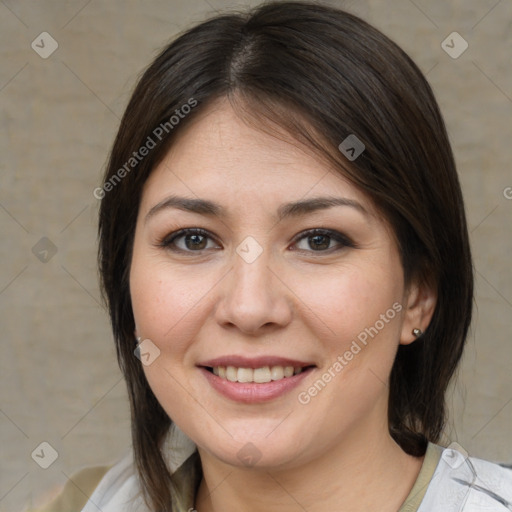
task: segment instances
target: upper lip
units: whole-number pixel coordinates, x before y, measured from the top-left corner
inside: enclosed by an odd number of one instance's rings
[[[267,366],[271,367],[274,366],[291,366],[295,368],[302,368],[310,366],[316,366],[311,362],[306,362],[275,356],[262,356],[251,358],[235,355],[227,355],[199,363],[197,366],[208,367],[231,366],[239,368],[253,368],[251,369],[261,368]]]

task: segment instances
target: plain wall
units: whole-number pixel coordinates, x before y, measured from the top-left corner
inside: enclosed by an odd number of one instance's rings
[[[119,120],[139,73],[175,34],[223,8],[257,5],[257,1],[237,3],[227,0],[119,1],[5,1],[0,3],[0,54],[1,162],[0,224],[2,231],[0,283],[2,334],[0,427],[2,440],[0,483],[0,511],[20,510],[32,500],[48,498],[75,471],[87,465],[112,464],[129,447],[129,412],[124,383],[117,365],[108,319],[100,301],[95,257],[98,201],[92,192],[98,186]],[[365,18],[402,46],[425,72],[436,93],[449,130],[466,201],[476,273],[476,313],[457,384],[449,395],[451,425],[446,434],[446,444],[456,441],[474,456],[512,464],[512,363],[512,273],[510,268],[512,209],[512,134],[512,2],[508,0],[365,1],[331,2]],[[58,451],[58,459],[47,469],[39,468],[30,454],[45,440]],[[455,30],[469,43],[468,49],[456,60],[445,52],[440,43]],[[45,60],[30,46],[46,31],[58,42],[58,49]]]

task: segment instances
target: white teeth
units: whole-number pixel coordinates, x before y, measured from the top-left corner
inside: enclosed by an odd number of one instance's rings
[[[226,369],[226,379],[232,382],[236,382],[237,380],[237,370],[236,368],[232,366],[228,366]]]
[[[238,368],[237,378],[238,382],[252,382],[253,380],[253,370],[248,368]]]
[[[270,369],[267,365],[266,367],[255,369],[253,372],[253,381],[257,383],[264,383],[271,382],[271,374]]]
[[[271,366],[273,367],[265,366],[257,369],[229,366],[228,367],[220,366],[216,367],[213,367],[213,373],[221,378],[232,382],[249,383],[266,383],[291,377],[302,372],[303,368],[299,367],[295,368],[292,366]]]
[[[283,378],[284,378],[284,368],[281,366],[273,366],[271,369],[271,376],[272,380],[279,380]]]

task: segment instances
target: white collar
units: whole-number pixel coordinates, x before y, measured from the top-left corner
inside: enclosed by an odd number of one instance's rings
[[[444,448],[442,454],[426,493],[417,512],[481,512],[485,511],[500,512],[507,512],[512,511],[512,470],[491,462],[468,456],[457,449]]]

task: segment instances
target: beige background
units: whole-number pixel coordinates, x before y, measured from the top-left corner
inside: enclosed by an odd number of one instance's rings
[[[0,222],[2,233],[0,284],[2,343],[0,511],[20,510],[24,505],[63,484],[71,473],[86,465],[112,463],[129,445],[129,417],[125,388],[117,366],[107,318],[100,304],[95,263],[97,201],[91,193],[98,184],[119,120],[137,76],[167,41],[175,34],[221,9],[255,4],[259,2],[234,3],[229,0],[116,1],[4,1],[0,3],[0,51],[1,165]],[[342,6],[376,25],[404,48],[427,75],[441,104],[455,152],[466,200],[476,269],[476,315],[458,383],[450,397],[452,426],[446,435],[447,443],[456,440],[472,455],[512,464],[512,362],[512,273],[510,269],[512,208],[511,138],[512,100],[512,0],[417,0],[329,2]],[[30,454],[44,440],[57,450],[59,457],[46,471],[37,465]],[[455,30],[469,43],[469,48],[457,59],[450,58],[440,43]],[[40,57],[30,45],[45,30],[58,42],[58,48],[47,60]],[[44,264],[31,249],[45,235],[58,251]]]

